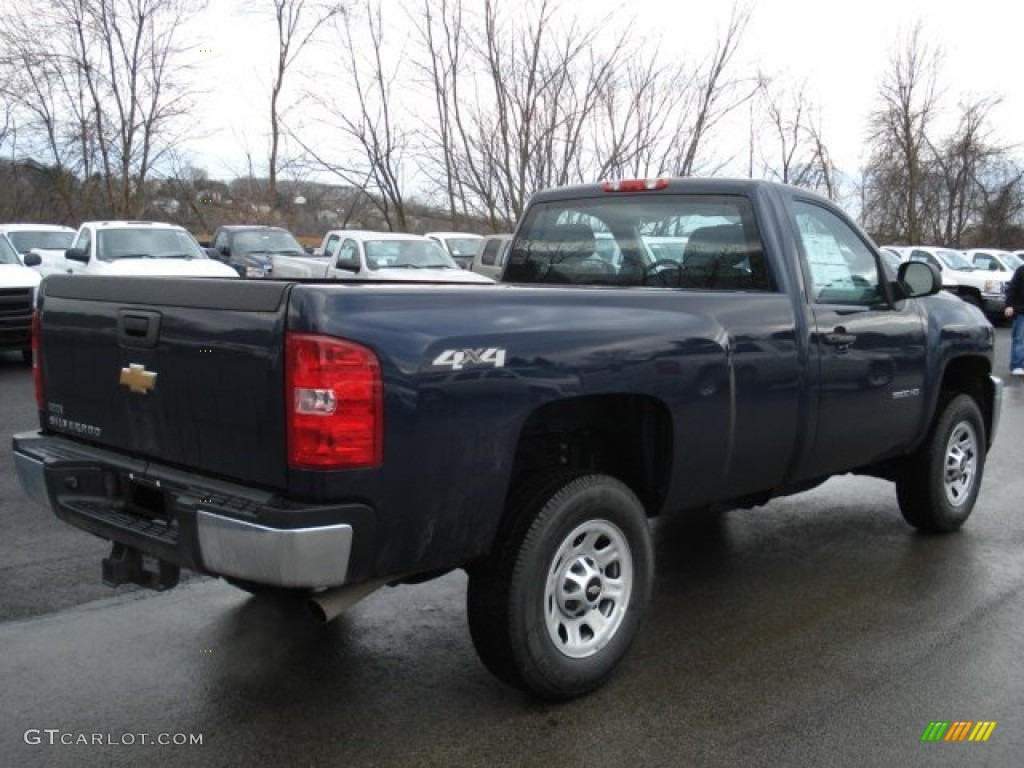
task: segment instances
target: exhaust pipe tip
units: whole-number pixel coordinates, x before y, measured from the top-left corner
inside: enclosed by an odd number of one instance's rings
[[[321,624],[327,624],[353,605],[369,595],[386,583],[382,581],[372,581],[361,584],[340,586],[326,589],[311,595],[306,604],[310,614],[315,621]]]

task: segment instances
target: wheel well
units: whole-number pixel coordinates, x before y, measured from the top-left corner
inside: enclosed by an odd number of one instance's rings
[[[955,392],[967,394],[974,398],[979,405],[985,421],[986,434],[991,435],[993,420],[994,397],[993,388],[989,385],[990,365],[986,359],[975,357],[963,357],[952,360],[944,372],[941,384],[941,391]]]
[[[664,500],[672,463],[672,424],[670,412],[663,402],[653,397],[641,395],[616,394],[583,396],[546,404],[532,413],[525,423],[518,442],[514,459],[509,494],[527,477],[556,468],[608,474],[629,486],[642,502],[649,515],[656,514]]]

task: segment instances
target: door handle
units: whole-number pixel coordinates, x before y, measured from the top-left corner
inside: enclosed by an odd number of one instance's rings
[[[856,341],[856,336],[852,334],[847,333],[845,327],[840,326],[835,328],[833,332],[824,334],[823,337],[823,342],[828,345],[837,347],[841,351],[842,351],[852,346]]]

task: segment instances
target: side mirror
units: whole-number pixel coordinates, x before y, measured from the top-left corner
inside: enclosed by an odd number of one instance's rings
[[[211,247],[205,247],[204,250],[209,257],[216,260],[220,261],[224,260],[223,256],[220,251],[221,250]]]
[[[225,245],[221,245],[216,249],[222,258],[226,258],[230,257],[230,250],[229,246]]]
[[[69,260],[76,261],[83,263],[88,263],[89,259],[89,254],[86,249],[78,248],[71,248],[66,250],[65,251],[65,258]]]
[[[921,261],[903,262],[898,268],[897,277],[899,284],[907,298],[918,298],[937,294],[942,288],[942,276],[938,268],[929,263]]]
[[[335,268],[338,270],[355,273],[359,272],[360,268],[358,261],[352,260],[346,260],[338,259],[336,263]]]
[[[38,253],[30,252],[24,256],[23,262],[26,267],[34,267],[42,265],[42,258]]]

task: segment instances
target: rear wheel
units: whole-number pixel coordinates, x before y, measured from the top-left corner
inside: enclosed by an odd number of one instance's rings
[[[971,513],[981,486],[986,455],[985,425],[976,400],[966,395],[960,394],[945,397],[928,438],[897,478],[896,487],[900,509],[907,523],[924,532],[943,533],[959,530]]]
[[[470,632],[476,649],[486,667],[501,680],[551,700],[573,698],[597,688],[610,676],[631,645],[649,600],[653,578],[653,554],[648,523],[642,504],[627,486],[609,476],[562,473],[534,482],[516,494],[509,508],[510,524],[497,541],[496,548],[488,560],[470,569],[467,604]]]

